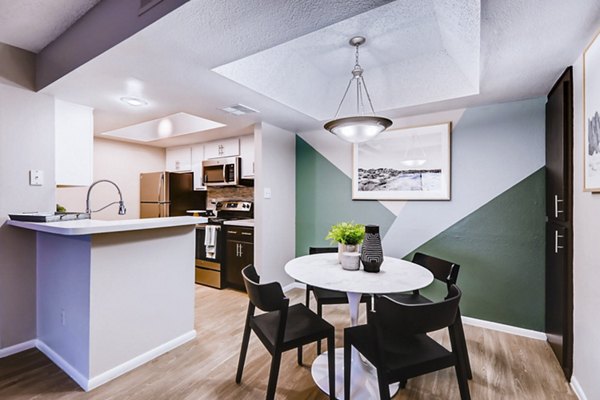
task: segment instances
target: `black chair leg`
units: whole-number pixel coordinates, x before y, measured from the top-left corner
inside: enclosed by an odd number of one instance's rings
[[[334,400],[336,399],[335,394],[336,394],[335,387],[336,376],[335,375],[335,334],[331,333],[327,339],[328,361],[329,392],[330,399]]]
[[[299,346],[297,349],[297,361],[298,365],[302,366],[303,364],[303,350],[302,346]]]
[[[281,352],[277,351],[273,353],[270,372],[267,390],[266,400],[274,400],[279,371],[281,358]]]
[[[305,292],[305,306],[310,309],[310,289],[308,285],[306,285]]]
[[[351,368],[351,345],[350,341],[345,338],[344,343],[344,400],[350,400],[350,390]]]
[[[380,397],[381,400],[390,400],[390,395],[389,386],[388,382],[384,379],[383,374],[379,371],[381,370],[377,370],[378,382]]]
[[[464,369],[464,367],[460,365],[460,362],[456,362],[455,369],[461,397],[461,400],[470,400],[470,394],[468,385],[468,381]]]
[[[473,378],[468,352],[462,321],[460,314],[460,309],[457,315],[457,339],[461,348],[462,356],[463,354],[462,360],[464,369],[466,373],[467,379],[472,380]]]
[[[317,315],[320,317],[322,317],[322,305],[317,299]],[[321,340],[318,340],[317,343],[317,355],[320,355],[321,353]]]
[[[236,383],[240,384],[242,377],[243,369],[248,348],[249,341],[251,328],[247,322],[244,330],[241,349],[240,354],[237,371],[236,378]]]

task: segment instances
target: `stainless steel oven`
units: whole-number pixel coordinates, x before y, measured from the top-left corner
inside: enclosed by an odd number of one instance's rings
[[[196,239],[195,282],[220,289],[224,287],[223,271],[222,266],[222,258],[224,242],[222,224],[199,224],[196,228]],[[207,251],[211,245],[207,243],[207,230],[215,229],[212,233],[214,236],[213,242],[214,252]],[[209,236],[212,234],[209,231]]]
[[[216,203],[217,217],[209,217],[209,222],[205,224],[199,224],[196,228],[196,263],[195,280],[197,283],[221,289],[226,286],[226,273],[225,256],[226,248],[225,231],[223,223],[230,220],[249,219],[253,218],[253,203],[250,201],[238,200],[227,200]]]
[[[240,175],[240,165],[241,167],[240,157],[228,157],[224,158],[219,158],[202,161],[204,181],[206,186],[234,186],[239,185]]]

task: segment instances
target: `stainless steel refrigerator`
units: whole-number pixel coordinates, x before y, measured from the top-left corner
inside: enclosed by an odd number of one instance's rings
[[[151,218],[189,215],[186,210],[206,209],[206,191],[193,191],[193,173],[153,172],[155,173],[140,173],[140,218]]]

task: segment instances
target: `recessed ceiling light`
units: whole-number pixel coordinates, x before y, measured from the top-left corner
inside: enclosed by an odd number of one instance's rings
[[[131,106],[137,107],[144,106],[148,104],[148,102],[140,98],[130,97],[121,97],[120,100],[125,103]]]
[[[234,115],[238,116],[247,114],[258,113],[259,111],[250,107],[246,106],[242,104],[237,104],[230,106],[221,108],[221,110]]]

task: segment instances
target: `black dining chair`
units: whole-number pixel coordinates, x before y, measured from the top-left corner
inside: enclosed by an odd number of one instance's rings
[[[312,291],[317,304],[317,315],[322,317],[322,305],[331,305],[348,304],[348,299],[345,292],[320,288],[309,285],[306,285],[305,298],[305,305],[310,308],[310,292]],[[337,247],[309,247],[309,254],[334,253],[338,251]],[[367,309],[371,301],[371,295],[362,295],[360,302],[367,304]],[[317,344],[317,354],[321,354],[321,343],[320,340]]]
[[[399,303],[386,296],[378,296],[374,298],[375,311],[369,311],[369,322],[364,325],[344,329],[344,378],[345,400],[350,400],[351,358],[351,348],[356,348],[376,369],[381,400],[390,400],[389,384],[404,381],[410,378],[453,366],[456,372],[461,399],[466,400],[470,399],[468,382],[461,358],[463,357],[462,349],[457,340],[457,314],[461,293],[457,285],[451,285],[447,297],[439,302],[412,304]],[[426,334],[444,328],[448,328],[452,350],[447,349]]]
[[[418,252],[413,255],[412,262],[420,265],[429,270],[433,275],[435,279],[446,284],[448,289],[457,282],[460,265],[438,258]],[[472,379],[472,373],[461,316],[459,307],[457,314],[457,340],[462,349],[465,364],[464,366],[468,379]],[[405,304],[420,304],[431,303],[431,300],[421,294],[418,289],[410,293],[399,293],[389,294],[386,296],[397,302]],[[403,387],[406,382],[401,382]]]
[[[248,308],[236,377],[236,384],[241,382],[244,365],[250,337],[250,330],[254,331],[272,357],[266,400],[274,399],[282,352],[297,348],[298,365],[302,365],[302,346],[323,339],[327,339],[330,398],[335,400],[335,360],[334,327],[302,304],[289,305],[289,299],[285,297],[281,285],[277,282],[261,284],[259,275],[253,265],[248,265],[241,271],[249,300]],[[254,316],[256,307],[266,313]]]

